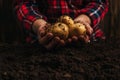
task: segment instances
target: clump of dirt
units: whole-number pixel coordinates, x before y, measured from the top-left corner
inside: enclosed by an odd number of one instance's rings
[[[120,78],[120,39],[114,42],[114,40],[108,43],[104,42],[92,43],[85,45],[79,45],[81,44],[75,45],[71,45],[63,47],[62,48],[51,51],[47,51],[43,48],[37,45],[15,45],[1,44],[0,47],[0,80],[119,80]]]

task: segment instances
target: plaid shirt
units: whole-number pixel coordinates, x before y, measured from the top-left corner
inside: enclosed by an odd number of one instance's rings
[[[32,25],[35,20],[38,19],[43,19],[47,21],[48,22],[55,22],[57,18],[61,16],[62,15],[68,15],[74,19],[75,18],[81,14],[85,14],[89,16],[92,22],[92,25],[91,25],[94,31],[93,35],[92,35],[94,39],[103,37],[103,33],[99,26],[98,25],[100,22],[104,17],[108,10],[108,1],[106,0],[16,0],[15,5],[15,11],[17,15],[18,20],[21,22],[23,30],[24,30],[26,38],[26,41],[32,43],[36,41],[37,41],[37,36],[33,33],[32,29]]]

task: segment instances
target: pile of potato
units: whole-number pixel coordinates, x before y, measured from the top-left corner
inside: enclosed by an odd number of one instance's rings
[[[62,16],[61,16],[56,23],[55,23],[49,28],[48,32],[52,32],[55,36],[59,36],[61,39],[65,40],[69,37],[75,35],[76,36],[81,35],[85,35],[86,34],[86,30],[85,25],[84,25],[80,23],[74,23],[73,19],[70,17],[66,15]]]

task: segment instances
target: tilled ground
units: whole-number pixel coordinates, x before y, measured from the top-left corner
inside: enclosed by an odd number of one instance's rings
[[[23,45],[15,45],[1,44],[0,47],[0,80],[119,80],[120,78],[120,42],[119,40],[114,42],[114,40],[108,43],[101,42],[92,44],[88,44],[83,46],[77,45],[70,45],[63,48],[57,49],[53,51],[47,51],[43,48],[39,46]]]

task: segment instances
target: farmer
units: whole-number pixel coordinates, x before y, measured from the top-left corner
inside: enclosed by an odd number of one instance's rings
[[[18,21],[22,24],[21,26],[25,34],[25,40],[29,43],[33,43],[37,42],[47,49],[52,49],[56,47],[57,46],[63,46],[67,43],[78,42],[81,40],[82,40],[87,43],[88,42],[92,41],[96,41],[99,39],[105,39],[104,33],[103,32],[100,28],[100,26],[98,26],[100,22],[104,17],[108,10],[108,1],[106,0],[16,0],[15,5],[15,14],[17,15]],[[51,33],[45,33],[46,28],[50,27],[50,24],[54,23],[61,15],[67,15],[71,17],[74,21],[74,22],[78,22],[84,24],[86,28],[87,32],[87,35],[85,36],[75,36],[69,37],[67,41],[65,41],[61,39],[57,36],[53,36],[55,35]]]

